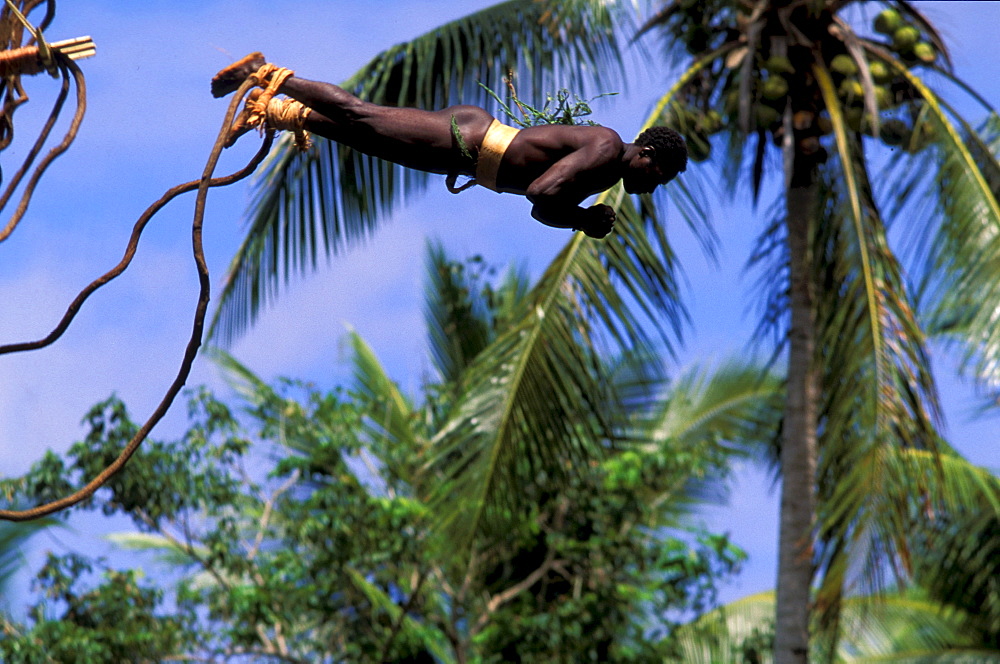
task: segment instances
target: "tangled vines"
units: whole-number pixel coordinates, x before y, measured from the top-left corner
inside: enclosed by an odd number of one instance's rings
[[[273,141],[274,131],[268,131],[259,150],[245,167],[228,176],[212,178],[239,104],[254,84],[248,80],[239,89],[231,102],[200,179],[175,186],[145,210],[135,223],[123,256],[118,264],[83,288],[69,305],[63,317],[49,334],[38,340],[0,345],[0,355],[37,350],[50,345],[60,338],[90,295],[123,273],[132,261],[143,231],[154,215],[173,199],[186,192],[197,190],[191,229],[192,251],[199,279],[199,295],[193,319],[192,329],[178,372],[159,404],[114,461],[97,476],[71,495],[36,507],[22,510],[0,510],[0,520],[27,521],[47,516],[72,506],[90,497],[127,463],[152,429],[167,412],[186,381],[201,343],[210,294],[210,277],[202,245],[202,232],[208,189],[239,182],[253,172],[267,154]],[[24,187],[16,210],[0,232],[0,243],[8,237],[23,217],[36,185],[48,165],[68,148],[74,139],[84,115],[86,92],[83,75],[78,66],[65,54],[52,49],[46,68],[62,81],[60,94],[32,149],[0,197],[0,213],[4,210],[47,140],[68,96],[71,81],[76,85],[77,108],[66,135],[38,164]],[[0,110],[0,152],[10,144],[14,133],[13,112],[27,100],[20,80],[22,72],[4,72],[0,62],[0,96],[3,100]],[[27,48],[30,61],[41,58],[35,37],[27,46],[21,46],[26,27],[10,9],[12,1],[8,0],[0,16],[0,42],[10,51]],[[37,29],[36,36],[51,22],[54,12],[54,0],[21,0],[20,12],[25,16],[45,1],[47,10]]]

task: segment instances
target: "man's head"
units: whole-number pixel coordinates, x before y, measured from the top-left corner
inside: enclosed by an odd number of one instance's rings
[[[638,149],[630,163],[631,172],[624,177],[624,185],[628,193],[650,193],[657,185],[667,183],[686,169],[688,154],[684,140],[676,131],[662,126],[654,126],[642,132],[633,143]]]

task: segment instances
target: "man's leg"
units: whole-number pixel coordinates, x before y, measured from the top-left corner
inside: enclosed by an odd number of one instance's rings
[[[362,152],[415,169],[443,174],[455,171],[470,173],[474,170],[474,161],[462,157],[453,132],[452,117],[457,124],[464,140],[474,154],[493,119],[492,115],[480,108],[471,106],[456,106],[437,111],[383,106],[364,101],[336,85],[291,76],[278,91],[313,109],[306,121],[307,129],[316,134],[349,146]]]
[[[457,122],[464,140],[474,154],[493,119],[486,110],[471,106],[457,106],[438,111],[381,106],[364,101],[336,85],[291,76],[277,90],[312,109],[306,120],[306,128],[313,133],[346,145],[364,153],[417,169],[437,173],[457,172],[471,174],[474,170],[474,162],[462,157],[453,133],[452,118]],[[212,80],[212,92],[216,98],[231,93],[249,76],[259,70],[266,63],[261,53],[254,53],[220,71]]]

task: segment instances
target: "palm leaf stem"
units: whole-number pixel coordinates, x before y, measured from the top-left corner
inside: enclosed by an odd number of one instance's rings
[[[868,305],[874,354],[878,358],[883,354],[880,330],[881,326],[878,317],[879,306],[876,296],[871,263],[865,238],[864,225],[851,150],[847,138],[843,114],[831,76],[823,63],[817,61],[812,68],[831,119],[849,196],[853,221],[856,232]]]
[[[922,98],[943,127],[950,142],[960,157],[965,167],[987,204],[994,224],[1000,227],[1000,205],[972,155],[934,93],[902,63],[893,58],[887,62],[900,74],[919,92]]]

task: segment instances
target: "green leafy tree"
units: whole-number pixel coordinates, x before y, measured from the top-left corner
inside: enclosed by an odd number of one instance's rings
[[[679,617],[713,607],[716,583],[734,570],[743,556],[725,537],[687,527],[686,512],[719,488],[736,439],[764,441],[775,434],[779,385],[755,367],[725,366],[714,372],[692,371],[666,384],[651,361],[623,360],[609,370],[627,415],[616,422],[622,444],[575,467],[569,481],[556,481],[539,466],[522,502],[507,505],[504,533],[484,528],[461,550],[434,525],[438,485],[451,480],[438,463],[435,441],[465,398],[466,375],[520,317],[515,314],[531,290],[515,270],[497,282],[481,259],[457,265],[434,246],[429,253],[428,320],[438,377],[417,400],[401,393],[360,337],[352,336],[356,381],[351,393],[289,381],[271,387],[230,358],[219,356],[242,400],[238,411],[202,389],[191,394],[189,431],[177,442],[148,441],[125,473],[115,476],[87,508],[131,517],[137,530],[114,537],[121,545],[158,552],[179,582],[166,603],[168,583],[153,583],[135,570],[113,571],[74,555],[50,559],[38,578],[39,601],[30,609],[29,622],[0,639],[0,655],[8,662],[167,661],[204,658],[213,661],[352,662],[662,661]],[[89,436],[71,449],[66,459],[49,455],[15,486],[31,497],[87,476],[136,428],[120,400],[110,399],[88,413]],[[104,572],[104,582],[90,581],[89,570]]]
[[[965,355],[967,369],[983,380],[995,380],[1000,334],[991,317],[1000,304],[1000,213],[996,115],[982,128],[959,116],[941,94],[970,92],[953,73],[944,42],[914,6],[903,0],[867,3],[836,0],[679,0],[661,3],[643,31],[665,37],[668,63],[684,63],[684,73],[656,105],[647,124],[666,123],[685,133],[695,161],[723,151],[721,175],[735,189],[760,195],[769,164],[780,163],[781,195],[755,258],[770,274],[764,329],[775,331],[787,356],[787,391],[780,456],[782,491],[775,659],[782,664],[807,661],[811,612],[819,612],[818,629],[835,627],[842,594],[858,584],[875,588],[887,568],[903,579],[912,573],[909,530],[922,479],[893,449],[934,450],[939,409],[926,346],[928,333],[943,335]],[[578,398],[592,390],[589,358],[570,340],[604,335],[622,353],[647,347],[646,314],[669,343],[684,320],[669,242],[662,232],[656,199],[633,200],[615,187],[599,199],[617,208],[621,222],[606,243],[572,238],[530,294],[512,334],[498,336],[470,368],[451,421],[434,442],[451,482],[443,498],[452,534],[469,538],[524,492],[518,461],[528,455],[549,470],[596,452],[586,443],[612,431],[613,415]],[[634,33],[635,5],[579,0],[513,1],[496,5],[381,53],[346,85],[372,101],[429,107],[484,100],[475,80],[495,81],[510,68],[528,80],[523,96],[539,98],[546,88],[606,81],[624,71],[618,36]],[[258,191],[250,233],[234,264],[222,314],[223,331],[235,331],[250,321],[268,289],[289,269],[313,266],[321,250],[333,251],[372,228],[403,193],[420,188],[427,180],[324,144],[305,157],[279,150]],[[697,192],[698,167],[671,188],[679,212],[700,230],[707,214]],[[916,254],[901,257],[885,230],[894,217],[916,240]],[[954,512],[976,509],[951,482],[942,482]],[[874,183],[869,169],[894,150],[892,176]],[[545,372],[556,372],[551,400],[532,399]],[[918,207],[905,202],[925,194],[931,203]],[[864,18],[864,6],[881,10],[873,22]]]

